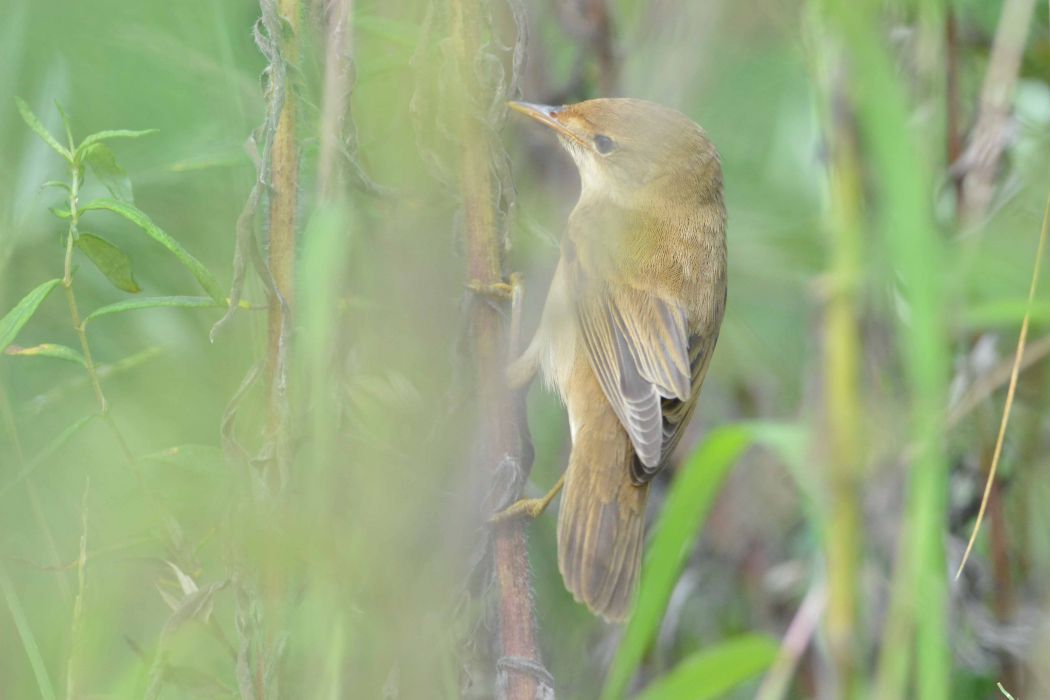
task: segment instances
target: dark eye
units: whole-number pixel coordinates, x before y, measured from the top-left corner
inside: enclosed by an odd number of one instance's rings
[[[615,147],[615,142],[607,136],[601,134],[594,136],[594,142],[596,150],[603,155],[610,153]]]

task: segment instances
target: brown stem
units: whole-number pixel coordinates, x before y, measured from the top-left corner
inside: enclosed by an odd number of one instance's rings
[[[489,127],[473,106],[490,102],[476,78],[475,59],[481,49],[479,0],[452,0],[450,9],[461,97],[456,98],[459,109],[459,130],[462,146],[459,177],[462,190],[469,280],[479,283],[483,288],[503,281],[503,246],[497,220],[497,185],[490,165],[492,158]],[[520,493],[522,481],[531,464],[521,400],[511,395],[503,378],[508,344],[504,310],[495,301],[478,299],[472,307],[470,320],[476,361],[481,444],[478,453],[493,482],[492,497],[485,507],[493,513]],[[542,671],[531,596],[524,523],[519,519],[502,523],[493,529],[493,548],[499,600],[499,627],[500,671],[505,674],[505,697],[511,700],[532,700],[541,686],[537,671]]]
[[[291,316],[294,305],[294,277],[300,153],[296,135],[297,109],[293,70],[285,70],[284,101],[274,137],[269,167],[270,175],[268,268],[276,289],[269,301],[268,336],[268,427],[275,444],[279,483],[283,485],[286,478],[288,437],[287,432],[287,370],[289,364]],[[280,16],[288,23],[289,31],[276,38],[280,45],[280,57],[286,68],[298,65],[301,0],[279,0],[277,7]]]

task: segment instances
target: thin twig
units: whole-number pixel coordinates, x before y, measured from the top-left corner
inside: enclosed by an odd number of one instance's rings
[[[1001,454],[1007,427],[1016,389],[1018,377],[1025,346],[1033,301],[1035,296],[1047,236],[1048,220],[1050,216],[1050,195],[1048,195],[1033,270],[1027,302],[1028,307],[1022,322],[1000,427],[980,506],[974,526],[965,551],[954,578],[959,579],[971,553],[986,511]]]

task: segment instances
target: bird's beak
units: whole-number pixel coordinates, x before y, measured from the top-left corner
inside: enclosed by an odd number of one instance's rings
[[[510,101],[506,104],[513,110],[525,115],[550,128],[560,135],[586,146],[586,141],[565,123],[562,118],[564,114],[565,108],[517,101]]]

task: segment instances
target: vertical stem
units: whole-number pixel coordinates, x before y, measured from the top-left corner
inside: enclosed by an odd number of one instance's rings
[[[856,291],[861,268],[860,231],[860,204],[861,190],[855,140],[848,116],[832,106],[831,165],[830,175],[832,218],[830,249],[832,288],[825,315],[824,362],[825,419],[828,430],[828,455],[829,513],[825,540],[828,575],[828,597],[826,623],[830,651],[837,675],[837,697],[850,698],[855,693],[858,650],[855,642],[859,637],[857,609],[858,557],[861,550],[861,521],[857,481],[862,457],[859,437],[860,415],[858,376],[859,338]],[[831,91],[833,103],[839,103],[834,86]]]
[[[280,46],[280,58],[286,65],[283,103],[274,137],[270,160],[269,235],[268,267],[276,289],[276,295],[271,295],[268,318],[268,386],[269,396],[268,427],[275,440],[279,482],[283,485],[286,476],[287,458],[287,370],[289,364],[291,316],[294,308],[294,278],[300,154],[296,135],[297,113],[294,67],[299,63],[300,0],[279,0],[277,6],[280,17],[287,21],[289,30],[276,38]]]
[[[481,49],[480,31],[481,11],[479,0],[452,0],[450,7],[458,73],[464,95],[458,106],[459,126],[462,148],[459,175],[463,201],[469,279],[487,287],[503,281],[503,243],[499,234],[496,213],[496,185],[491,167],[490,133],[483,116],[472,111],[472,105],[489,104],[476,79],[475,59]],[[503,379],[507,342],[503,310],[493,304],[478,300],[472,307],[471,318],[477,374],[481,445],[480,456],[496,483],[493,494],[518,493],[531,456],[525,444],[521,406],[510,394]],[[527,668],[541,669],[531,594],[524,523],[517,519],[497,525],[493,534],[494,561],[499,598],[499,646],[506,677],[505,696],[510,700],[530,700],[536,697],[540,681]],[[507,462],[513,463],[511,482],[505,489],[498,481],[507,479]],[[494,502],[485,504],[492,511],[506,504]]]
[[[69,202],[71,216],[67,236],[62,285],[74,329],[78,337],[87,372],[103,419],[113,434],[126,460],[134,473],[139,485],[150,495],[144,481],[139,463],[123,434],[109,412],[108,402],[103,392],[100,380],[72,286],[72,270],[73,248],[78,235],[79,213],[78,204],[83,172],[81,164],[73,164],[71,171],[71,182]]]

